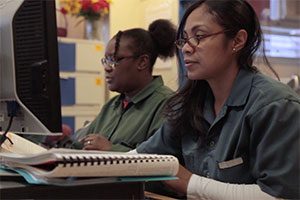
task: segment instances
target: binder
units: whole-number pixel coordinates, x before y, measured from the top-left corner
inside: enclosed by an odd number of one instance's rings
[[[127,177],[150,176],[175,176],[179,167],[179,163],[176,157],[169,155],[143,154],[131,154],[120,152],[91,151],[83,150],[59,149],[51,149],[37,154],[29,155],[28,154],[0,153],[0,164],[11,169],[20,169],[29,173],[37,177],[45,177],[49,178],[53,177]]]

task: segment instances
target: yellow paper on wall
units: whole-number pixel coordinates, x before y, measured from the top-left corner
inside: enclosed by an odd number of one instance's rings
[[[102,81],[101,78],[97,78],[95,79],[95,83],[97,86],[101,86],[102,85]]]
[[[99,44],[98,44],[94,46],[96,47],[95,48],[97,52],[99,52],[103,50],[104,48],[104,46]]]

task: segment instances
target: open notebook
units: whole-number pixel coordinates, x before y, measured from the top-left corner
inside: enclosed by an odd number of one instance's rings
[[[173,156],[167,155],[143,154],[130,154],[118,152],[89,151],[81,150],[59,149],[52,149],[47,151],[33,155],[29,155],[9,153],[0,153],[0,164],[7,167],[21,169],[27,171],[36,176],[43,177],[109,177],[132,176],[172,176],[176,175],[179,166],[177,158]]]
[[[23,138],[12,133],[7,136],[15,143],[12,145],[6,141],[1,147],[0,158],[0,165],[5,168],[24,172],[36,177],[54,178],[59,177],[116,177],[163,176],[175,176],[180,166],[176,157],[169,155],[143,154],[131,154],[120,152],[94,151],[66,149],[52,149],[48,150],[37,145]]]

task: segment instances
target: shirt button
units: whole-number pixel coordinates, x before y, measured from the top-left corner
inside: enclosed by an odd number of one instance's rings
[[[210,147],[214,147],[215,146],[215,142],[214,141],[210,141],[209,145]]]

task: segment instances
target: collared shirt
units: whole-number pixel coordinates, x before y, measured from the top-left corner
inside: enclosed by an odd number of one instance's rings
[[[299,198],[299,182],[300,168],[299,164],[300,152],[300,100],[299,96],[295,93],[287,86],[259,73],[254,73],[241,69],[237,77],[230,94],[219,114],[215,118],[213,108],[213,100],[211,92],[207,95],[204,110],[204,117],[206,121],[207,136],[205,142],[190,130],[186,130],[186,134],[179,138],[177,133],[171,133],[169,124],[165,123],[149,140],[143,143],[137,148],[137,152],[142,153],[148,153],[171,154],[176,156],[184,161],[185,167],[195,174],[213,178],[213,179],[228,183],[245,184],[258,184],[263,191],[273,196],[285,198]]]
[[[168,87],[164,86],[163,81],[161,76],[156,76],[146,87],[132,98],[125,108],[123,107],[122,102],[125,96],[121,94],[112,98],[102,107],[101,111],[94,121],[88,126],[76,132],[75,139],[79,139],[88,134],[97,133],[102,135],[109,139],[112,143],[112,151],[127,151],[136,148],[136,146],[154,134],[156,130],[160,127],[163,121],[163,117],[161,111],[166,101],[173,92]]]

